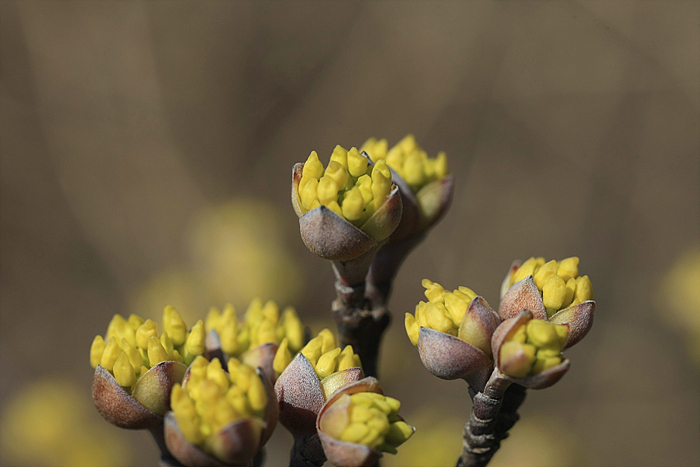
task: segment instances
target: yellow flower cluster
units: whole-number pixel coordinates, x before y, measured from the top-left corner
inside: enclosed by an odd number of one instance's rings
[[[362,444],[379,451],[396,454],[396,448],[410,438],[415,430],[397,416],[401,404],[398,400],[372,392],[361,392],[350,395],[346,394],[340,397],[334,404],[347,405],[347,416],[334,418],[339,422],[329,424],[324,431],[329,435],[337,439],[348,442]]]
[[[404,179],[414,193],[429,183],[444,178],[449,172],[447,158],[444,152],[439,152],[436,158],[429,158],[424,150],[417,144],[413,135],[409,134],[393,147],[388,150],[387,139],[382,139],[370,138],[362,145],[361,150],[366,152],[375,163],[383,160]]]
[[[234,358],[229,359],[228,364],[229,373],[223,370],[219,359],[215,358],[209,363],[204,357],[197,357],[191,365],[189,379],[184,389],[179,383],[173,387],[171,395],[171,406],[183,435],[191,442],[199,445],[208,450],[207,440],[222,428],[234,421],[241,419],[255,417],[263,419],[268,400],[263,381],[251,366],[246,365]]]
[[[326,206],[340,216],[359,227],[367,221],[371,216],[386,200],[392,189],[392,179],[389,167],[383,162],[372,165],[354,146],[349,151],[338,145],[334,150],[325,171],[314,150],[304,164],[298,188],[299,199],[304,213],[322,205]]]
[[[542,257],[530,257],[511,275],[510,286],[532,275],[535,283],[542,296],[548,317],[550,317],[557,311],[592,299],[592,285],[588,276],[579,276],[578,264],[580,259],[576,257],[567,258],[558,262],[554,260],[548,262]]]
[[[559,325],[540,320],[534,319],[518,327],[512,336],[501,345],[500,352],[500,359],[503,372],[510,376],[519,378],[540,373],[561,363],[562,359],[561,351],[566,343],[568,334],[568,327],[564,325]]]
[[[171,306],[166,306],[163,313],[163,324],[164,330],[159,336],[156,323],[149,319],[145,320],[133,313],[127,319],[116,313],[110,322],[105,337],[99,335],[94,338],[90,351],[90,359],[93,369],[99,365],[111,372],[119,384],[126,388],[130,387],[150,368],[164,361],[173,361],[188,364],[197,356],[204,352],[204,324],[200,319],[189,332],[179,313]]]
[[[464,334],[468,331],[462,325],[462,320],[470,302],[477,294],[470,289],[462,286],[451,292],[445,290],[442,286],[427,279],[423,279],[422,284],[425,289],[425,295],[428,300],[428,303],[421,301],[416,307],[414,316],[407,312],[405,318],[405,325],[407,333],[413,345],[417,345],[420,327],[428,328],[455,336],[468,341]]]
[[[281,315],[277,304],[273,301],[263,302],[256,298],[249,305],[241,322],[239,322],[234,307],[229,304],[225,306],[222,313],[216,307],[210,310],[205,322],[206,331],[216,330],[219,336],[223,351],[229,355],[238,356],[247,350],[266,343],[274,343],[278,344],[285,340],[290,350],[295,353],[299,351],[304,344],[304,328],[294,308],[290,307],[285,308]]]
[[[327,328],[319,332],[317,336],[312,339],[301,349],[301,353],[307,358],[313,367],[318,377],[322,379],[336,372],[355,367],[361,368],[361,364],[359,356],[355,354],[351,346],[347,345],[342,351],[338,346],[332,332]],[[285,369],[280,365],[278,369],[278,357],[280,362],[288,359],[285,357],[281,357],[282,345],[275,358],[275,370],[280,373],[279,368],[283,371]],[[291,361],[291,356],[287,358]]]

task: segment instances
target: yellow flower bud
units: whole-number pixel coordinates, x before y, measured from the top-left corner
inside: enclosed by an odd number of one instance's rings
[[[423,162],[418,152],[414,151],[404,160],[402,176],[407,183],[412,186],[419,186],[424,183],[425,177]]]
[[[418,147],[413,134],[407,134],[404,138],[399,141],[396,146],[400,148],[404,154],[408,154],[414,151]]]
[[[553,275],[544,285],[542,290],[544,307],[545,306],[549,318],[556,311],[562,308],[562,306],[566,297],[567,289],[564,279],[557,275]]]
[[[355,185],[359,190],[363,198],[364,204],[366,205],[371,202],[373,198],[372,188],[372,180],[370,176],[365,174],[359,177]]]
[[[164,310],[163,320],[164,330],[168,335],[174,346],[179,346],[184,343],[186,338],[187,328],[183,320],[177,310],[171,306],[167,306]]]
[[[391,424],[385,438],[386,442],[395,447],[400,445],[407,441],[414,433],[414,429],[405,422],[403,421],[398,421]]]
[[[304,164],[302,174],[311,177],[318,179],[323,175],[323,165],[320,161],[316,152],[312,151],[309,156],[307,160]]]
[[[180,383],[175,383],[172,389],[171,396],[171,406],[174,412],[184,411],[187,412],[187,415],[194,415],[191,411],[195,409],[191,399],[189,397],[186,392],[182,387]]]
[[[372,153],[373,149],[377,143],[377,138],[374,137],[370,137],[362,144],[360,148],[360,152],[367,152],[370,156],[370,157],[374,163],[375,161],[374,156],[370,153]]]
[[[572,257],[564,259],[560,262],[558,270],[557,275],[561,277],[565,282],[572,278],[576,278],[579,273],[578,267],[579,261],[579,257]]]
[[[177,351],[179,350],[173,350],[173,352],[171,356],[170,357],[171,360],[174,361],[185,364],[185,360],[184,357]]]
[[[320,204],[327,205],[334,201],[337,202],[339,187],[336,181],[332,178],[328,176],[323,176],[319,181],[317,187],[317,194]]]
[[[405,156],[400,147],[395,146],[388,150],[385,160],[388,165],[389,165],[397,172],[401,175],[403,175],[403,165]]]
[[[360,152],[366,152],[370,157],[372,161],[376,163],[378,160],[386,158],[387,154],[388,147],[388,143],[386,139],[382,139],[378,140],[375,138],[370,138],[361,146]]]
[[[235,313],[231,316],[226,316],[221,322],[218,334],[219,334],[222,349],[226,354],[233,355],[239,350],[238,333],[237,320]]]
[[[100,361],[100,365],[108,371],[112,371],[114,365],[117,359],[121,355],[121,350],[119,346],[115,337],[110,337],[102,354]]]
[[[592,285],[589,277],[587,275],[577,278],[575,294],[574,304],[582,303],[583,302],[592,299]]]
[[[335,371],[337,366],[336,362],[336,358],[341,352],[341,348],[336,348],[325,353],[319,357],[315,370],[320,379],[327,377]]]
[[[252,410],[246,396],[243,392],[238,386],[232,385],[229,389],[225,396],[227,401],[238,413],[243,414],[249,414]]]
[[[352,423],[345,428],[339,438],[343,441],[354,443],[358,443],[369,433],[369,429],[366,424],[362,423]]]
[[[569,332],[569,330],[568,326],[564,325],[556,325],[555,328],[556,331],[559,339],[559,344],[558,348],[563,349],[566,344]]]
[[[135,371],[130,362],[126,353],[122,351],[115,363],[113,369],[114,376],[118,384],[123,387],[128,387],[133,385],[136,381]]]
[[[160,335],[160,340],[161,344],[165,350],[169,358],[172,354],[174,350],[174,347],[172,342],[167,332],[165,331]]]
[[[204,343],[205,339],[204,324],[200,318],[193,327],[188,336],[185,343],[185,347],[190,355],[193,357],[197,355],[201,355],[204,350]]]
[[[555,348],[559,351],[559,337],[555,328],[557,325],[541,320],[533,319],[528,322],[526,326],[526,331],[529,343],[539,348]]]
[[[103,337],[98,334],[94,339],[91,345],[90,354],[90,362],[92,367],[95,368],[99,365],[103,354],[106,347]]]
[[[291,354],[288,347],[288,338],[285,337],[282,341],[275,355],[273,362],[273,368],[276,372],[281,374],[291,362],[292,358]]]
[[[130,315],[127,321],[133,330],[135,332],[144,321],[141,317],[135,314],[130,314]]]
[[[503,367],[501,370],[510,377],[521,378],[528,375],[535,361],[536,349],[533,345],[527,344],[522,344],[513,340],[503,342],[500,348],[500,360]]]
[[[339,163],[334,161],[330,161],[325,171],[325,176],[328,176],[334,180],[335,180],[339,188],[343,188],[347,185],[349,175],[346,169]]]
[[[415,318],[418,323],[420,327],[429,327],[427,322],[427,318],[425,314],[425,310],[427,306],[426,302],[420,301],[417,305],[415,311]]]
[[[532,370],[532,374],[536,374],[540,373],[561,363],[562,358],[558,356],[553,357],[537,358],[533,366]]]
[[[134,347],[126,341],[127,340],[122,338],[121,347],[128,357],[130,362],[134,369],[138,369],[145,363],[142,354]]]
[[[353,357],[354,364],[353,367],[362,368],[362,365],[360,357],[358,354],[354,354]]]
[[[271,342],[276,343],[276,332],[275,327],[276,323],[266,318],[261,321],[257,330],[257,337],[255,340],[255,345],[260,345]]]
[[[285,335],[289,342],[289,347],[293,352],[297,352],[304,346],[304,330],[303,325],[296,312],[293,307],[287,307],[283,313],[283,323]]]
[[[469,297],[464,301],[470,302],[473,298],[477,296],[477,294],[471,289],[467,287],[463,286],[459,286],[458,289],[464,296]]]
[[[313,209],[313,205],[314,201],[318,201],[317,191],[318,183],[319,183],[317,179],[312,179],[302,187],[299,194],[301,199],[302,205],[305,209],[309,210]]]
[[[553,260],[546,263],[537,270],[534,275],[533,278],[538,289],[542,291],[544,285],[552,276],[556,275],[559,266],[556,260]]]
[[[342,351],[338,357],[337,362],[338,360],[338,366],[337,371],[342,371],[356,366],[355,364],[354,353],[351,345],[347,345]]]
[[[459,326],[466,311],[468,307],[468,302],[467,302],[458,296],[453,293],[444,293],[443,295],[445,306],[449,312],[450,317],[452,320],[455,326]]]
[[[563,308],[570,306],[572,304],[575,294],[576,286],[576,282],[577,282],[575,278],[569,278],[566,284],[566,292],[562,307]]]
[[[525,344],[527,340],[526,326],[519,326],[518,328],[511,338],[511,340],[518,342],[522,344]]]
[[[336,145],[330,157],[330,161],[334,161],[340,163],[344,169],[348,170],[348,151],[340,145]]]
[[[372,177],[371,188],[373,199],[377,204],[376,207],[381,206],[391,192],[392,182],[390,170],[383,161],[380,161],[374,168],[372,172]]]
[[[241,417],[241,414],[224,399],[219,399],[216,403],[216,408],[212,428],[213,432],[219,431],[224,426]]]
[[[382,159],[382,160],[377,161],[373,168],[371,175],[374,184],[375,180],[375,176],[376,178],[380,172],[388,182],[392,180],[391,171],[388,164],[386,160]]]
[[[434,167],[434,171],[435,171],[434,175],[437,179],[441,179],[445,177],[449,173],[449,169],[447,161],[447,155],[443,152],[439,152],[435,160]]]
[[[250,380],[250,384],[247,393],[248,399],[253,410],[257,412],[263,411],[267,405],[267,396],[264,385],[261,379],[257,374],[253,374]]]
[[[352,189],[346,192],[341,206],[342,213],[345,218],[350,221],[356,221],[362,218],[364,206],[364,201],[362,195],[357,187],[353,187]]]
[[[107,337],[113,337],[117,338],[117,341],[120,342],[125,338],[131,345],[136,345],[135,337],[135,333],[133,329],[129,323],[120,315],[116,314],[113,318],[108,328],[108,332]]]
[[[531,275],[534,275],[538,265],[536,258],[532,257],[522,263],[522,264],[515,272],[511,280],[511,285],[516,283],[522,280]]]
[[[429,327],[435,330],[446,333],[452,330],[453,326],[451,320],[447,317],[448,313],[443,303],[429,302],[426,307],[425,312],[428,324]]]
[[[137,330],[135,334],[136,345],[140,348],[145,350],[148,349],[148,344],[150,337],[158,337],[157,324],[148,318]]]
[[[337,201],[333,201],[327,205],[325,206],[328,208],[339,216],[343,217],[342,209],[341,208]]]
[[[368,162],[367,158],[361,155],[357,148],[353,147],[347,154],[348,170],[350,174],[354,177],[359,177],[367,172]]]
[[[431,302],[442,302],[443,298],[444,288],[439,284],[431,281],[427,279],[422,279],[422,285],[425,289],[425,295],[427,299]]]
[[[324,328],[323,330],[318,333],[318,336],[322,338],[322,345],[321,349],[322,355],[329,351],[336,347],[336,343],[334,335],[328,328]]]
[[[323,340],[321,336],[317,336],[309,341],[304,348],[302,348],[300,352],[315,366],[316,362],[322,354],[322,348]]]
[[[220,318],[220,323],[222,323],[227,320],[233,319],[236,320],[237,318],[235,309],[231,303],[227,303],[224,307]]]
[[[151,336],[148,341],[148,357],[151,368],[161,362],[169,360],[168,355],[166,351],[157,337]]]
[[[221,389],[223,394],[228,390],[230,381],[228,375],[223,369],[219,359],[215,358],[207,365],[206,374],[207,379],[212,381],[216,383]]]
[[[407,334],[411,342],[415,346],[417,346],[419,335],[420,327],[414,316],[409,313],[406,313],[405,318],[405,326]]]
[[[212,330],[219,330],[220,322],[221,317],[219,311],[216,307],[211,307],[209,311],[205,320],[205,329],[207,333]]]

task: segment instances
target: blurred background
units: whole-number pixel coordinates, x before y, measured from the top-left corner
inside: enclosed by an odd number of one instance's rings
[[[103,334],[113,313],[135,313],[160,321],[163,305],[174,304],[190,325],[210,308],[232,302],[241,312],[254,296],[294,306],[314,332],[333,324],[328,311],[334,294],[331,267],[304,249],[289,198],[291,167],[315,149],[325,163],[335,145],[358,146],[371,136],[388,138],[391,145],[410,132],[431,156],[444,149],[456,179],[455,199],[449,212],[399,271],[391,304],[396,319],[386,334],[380,368],[384,390],[403,401],[402,413],[419,431],[385,466],[422,467],[453,465],[461,449],[461,431],[471,407],[464,382],[437,380],[424,369],[403,328],[403,314],[422,299],[421,279],[427,277],[452,289],[465,284],[497,305],[499,286],[513,259],[581,257],[580,270],[592,278],[597,308],[594,328],[585,341],[567,353],[573,367],[555,388],[530,392],[518,423],[492,466],[697,466],[700,462],[700,3],[694,1],[609,1],[603,2],[480,1],[458,2],[84,2],[6,1],[0,4],[1,115],[0,228],[0,464],[11,466],[152,466],[158,461],[155,446],[145,433],[123,431],[104,422],[91,405],[89,350],[94,335]],[[270,466],[284,465],[292,439],[280,426],[267,449]]]

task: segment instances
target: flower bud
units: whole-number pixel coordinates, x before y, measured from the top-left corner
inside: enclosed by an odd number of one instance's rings
[[[292,360],[292,357],[288,347],[288,339],[284,338],[277,351],[273,362],[273,366],[274,370],[278,373],[282,373]]]
[[[401,218],[401,204],[398,189],[391,184],[391,174],[387,167],[383,170],[370,163],[369,159],[353,148],[348,152],[341,148],[337,148],[324,172],[316,178],[317,170],[306,171],[300,163],[293,169],[292,203],[297,214],[300,218],[300,228],[303,241],[312,252],[326,259],[345,262],[358,258],[374,249],[393,232]],[[362,277],[366,275],[371,259],[370,257]],[[310,158],[311,162],[316,163],[318,159]]]
[[[106,344],[102,336],[98,335],[94,338],[90,351],[90,358],[91,365],[94,369],[100,364],[102,356],[106,347]]]
[[[588,332],[592,326],[595,303],[591,301],[592,295],[590,279],[586,276],[578,276],[578,267],[579,259],[575,257],[567,258],[558,263],[551,261],[546,264],[544,258],[532,258],[522,263],[514,262],[502,285],[502,298],[498,313],[502,320],[517,317],[523,309],[531,310],[535,318],[559,324],[566,324],[569,329],[566,346],[569,347],[580,341]]]
[[[136,381],[135,371],[129,360],[128,356],[122,351],[119,357],[115,362],[113,370],[114,376],[119,385],[123,387],[131,387]]]
[[[165,421],[165,439],[167,447],[176,459],[185,465],[248,465],[269,437],[277,421],[277,403],[268,403],[272,394],[272,387],[264,376],[233,358],[229,361],[230,375],[225,375],[217,358],[208,363],[199,356],[192,364],[184,389],[176,385],[172,390],[173,413],[168,414]],[[247,381],[247,388],[242,388],[238,381]],[[223,377],[229,379],[223,386],[219,380]]]
[[[558,325],[541,320],[533,319],[533,313],[529,310],[524,310],[516,317],[505,320],[496,330],[492,338],[492,347],[496,356],[496,366],[501,373],[518,384],[527,388],[540,389],[548,387],[557,382],[569,368],[569,361],[562,358],[561,351],[567,341],[568,327]]]
[[[366,378],[339,391],[329,399],[319,414],[317,421],[318,432],[326,455],[329,461],[339,467],[354,467],[369,466],[381,456],[381,452],[396,453],[396,448],[412,436],[415,429],[404,422],[398,414],[400,404],[397,400],[383,396],[375,378]]]

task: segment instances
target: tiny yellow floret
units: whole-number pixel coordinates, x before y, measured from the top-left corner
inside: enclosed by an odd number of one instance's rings
[[[168,356],[166,352],[158,338],[154,336],[151,336],[148,341],[148,353],[149,363],[151,367],[168,360]]]
[[[135,371],[132,365],[130,364],[129,359],[126,353],[122,351],[119,357],[116,361],[113,368],[114,376],[118,384],[123,387],[131,387],[136,381]]]
[[[94,338],[90,351],[90,358],[91,365],[94,369],[99,365],[103,354],[106,347],[106,344],[102,336],[98,335]]]

